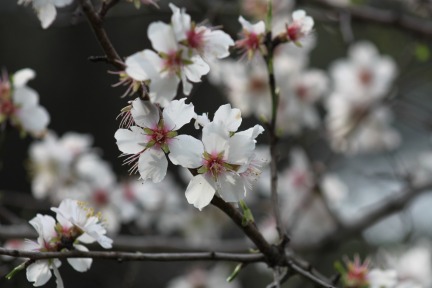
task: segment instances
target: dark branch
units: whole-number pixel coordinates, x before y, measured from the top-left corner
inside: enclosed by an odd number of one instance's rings
[[[253,254],[228,253],[220,252],[206,252],[184,253],[145,253],[137,252],[133,253],[129,252],[107,251],[92,251],[88,252],[80,251],[54,252],[25,251],[21,250],[13,250],[2,248],[0,248],[0,255],[5,255],[13,257],[28,258],[32,260],[48,259],[81,258],[106,259],[121,261],[154,261],[161,262],[184,261],[229,261],[247,263],[262,262],[266,261],[264,257],[261,253]]]
[[[335,4],[328,0],[314,0],[306,2],[309,4],[314,4],[329,9],[330,14],[335,11],[336,15],[332,15],[333,20],[340,21],[340,16],[347,13],[350,15],[353,21],[358,21],[378,24],[392,27],[393,28],[397,28],[406,32],[420,36],[432,37],[432,22],[415,17],[406,15],[399,12],[362,5],[340,6]],[[321,18],[325,13],[320,12],[319,15],[312,15]]]

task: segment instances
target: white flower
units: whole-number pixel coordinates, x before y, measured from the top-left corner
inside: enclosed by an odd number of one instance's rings
[[[28,222],[35,228],[38,234],[37,242],[27,240],[27,249],[33,251],[57,251],[56,239],[57,235],[55,228],[55,220],[50,216],[38,214],[38,215]],[[38,260],[31,264],[27,267],[26,274],[28,281],[32,282],[35,287],[41,286],[48,282],[52,275],[51,269],[53,269],[57,278],[58,283],[63,283],[57,269],[61,264],[60,260],[56,259],[47,259],[45,260]],[[57,288],[61,288],[63,285],[57,285]]]
[[[177,41],[186,46],[194,52],[198,54],[206,60],[209,59],[216,58],[220,59],[229,56],[229,47],[234,45],[234,42],[230,36],[224,32],[219,30],[213,30],[204,26],[199,26],[192,22],[190,15],[185,13],[184,9],[180,9],[171,3],[169,5],[173,13],[171,20],[171,24]]]
[[[265,25],[264,21],[260,21],[254,24],[253,24],[246,20],[240,15],[239,20],[242,26],[242,39],[236,41],[236,47],[244,51],[245,55],[247,55],[249,61],[257,51],[264,53],[266,52],[263,43],[265,36]]]
[[[130,129],[120,129],[114,134],[120,151],[127,155],[131,155],[126,161],[126,163],[134,163],[130,171],[138,170],[143,180],[150,179],[154,182],[159,182],[165,177],[168,164],[165,154],[171,150],[173,145],[188,145],[188,140],[193,137],[186,135],[177,135],[176,131],[189,122],[195,115],[193,104],[185,104],[185,99],[175,100],[165,107],[162,113],[162,121],[160,115],[158,108],[149,102],[136,99],[132,104],[133,107],[131,112],[137,126],[131,126]]]
[[[349,48],[349,59],[345,60],[338,60],[330,67],[330,73],[334,81],[335,90],[340,93],[348,95],[351,97],[368,104],[384,97],[388,92],[397,73],[397,68],[393,59],[388,56],[380,56],[375,46],[369,42],[359,42]]]
[[[28,132],[35,136],[42,136],[45,132],[50,119],[49,115],[45,108],[41,107],[39,104],[39,96],[36,91],[26,86],[27,82],[35,77],[35,72],[28,68],[16,72],[12,77],[12,87],[10,84],[6,74],[0,81],[1,92],[0,90],[0,123],[9,119],[13,126],[16,126],[25,133]]]
[[[327,105],[328,113],[326,117],[326,125],[329,133],[331,145],[335,151],[352,154],[359,153],[363,153],[394,149],[399,145],[401,140],[398,132],[389,125],[392,120],[391,111],[386,107],[382,105],[370,106],[358,101],[354,98],[348,96],[344,94],[334,93],[328,98]]]
[[[36,12],[38,17],[41,22],[43,28],[45,29],[49,27],[55,19],[57,13],[56,8],[60,8],[70,4],[74,1],[72,0],[18,0],[18,4],[20,5],[24,4],[25,5],[32,3],[33,8]]]
[[[369,287],[372,288],[395,288],[397,283],[397,272],[394,270],[389,270],[373,269],[368,273],[367,277],[369,282]]]
[[[197,83],[201,81],[201,77],[209,72],[209,65],[198,55],[194,55],[190,56],[188,52],[179,45],[176,40],[174,31],[171,25],[161,22],[153,22],[148,29],[148,36],[155,50],[158,51],[159,55],[151,50],[145,50],[134,54],[126,59],[126,74],[135,80],[140,81],[150,81],[149,86],[150,101],[165,106],[175,97],[178,84],[181,80],[183,87],[183,94],[189,95],[192,88],[191,82]]]
[[[243,199],[247,190],[244,181],[240,174],[246,171],[251,160],[255,146],[255,140],[256,134],[247,132],[246,134],[237,133],[230,137],[229,129],[221,122],[212,122],[203,127],[202,142],[192,137],[183,145],[176,141],[173,142],[170,155],[170,159],[174,164],[193,169],[198,168],[198,175],[194,176],[187,188],[186,195],[188,202],[200,210],[204,207],[208,205],[217,191],[226,202],[237,202]],[[262,132],[263,129],[257,129]]]
[[[106,236],[106,230],[102,224],[100,218],[93,214],[93,210],[85,205],[85,203],[69,199],[65,199],[60,204],[58,208],[51,208],[57,215],[57,220],[62,227],[63,231],[67,231],[71,233],[80,233],[78,240],[84,243],[92,243],[96,241],[104,248],[112,248],[112,240]],[[79,247],[73,247],[84,251],[86,248],[80,245]],[[80,231],[74,231],[77,227]]]
[[[289,40],[294,41],[292,42],[298,43],[305,37],[311,33],[314,23],[314,21],[312,17],[306,15],[306,12],[303,10],[297,10],[293,12],[292,16],[293,20],[292,23],[287,26],[286,32]]]

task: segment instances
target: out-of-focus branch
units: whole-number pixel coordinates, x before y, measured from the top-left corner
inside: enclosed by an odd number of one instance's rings
[[[103,23],[102,19],[98,13],[96,13],[93,6],[89,0],[78,0],[86,17],[91,26],[93,31],[99,42],[103,50],[106,55],[108,62],[120,70],[124,70],[124,65],[123,65],[120,57],[115,49],[112,44],[103,27],[102,23]]]
[[[0,248],[0,255],[4,255],[21,258],[28,258],[32,260],[48,259],[59,258],[57,259],[72,258],[83,258],[104,259],[108,259],[120,261],[156,261],[160,262],[183,261],[229,261],[247,263],[262,262],[266,261],[264,257],[261,253],[250,254],[215,252],[174,253],[149,253],[133,252],[105,251],[78,251],[56,252],[49,252],[29,251]]]
[[[106,15],[110,9],[120,2],[120,0],[110,0],[106,1],[102,1],[101,7],[98,13],[100,19],[103,19]]]
[[[388,26],[402,30],[406,32],[420,36],[432,37],[432,22],[391,10],[386,10],[364,5],[357,5],[343,6],[335,4],[328,0],[314,0],[310,1],[302,1],[310,5],[316,5],[325,8],[329,10],[326,18],[332,20],[340,21],[340,15],[346,13],[350,14],[353,21],[359,21],[371,23]],[[321,12],[317,13],[319,19],[326,14]],[[314,17],[317,16],[313,14]]]
[[[297,245],[296,250],[309,250],[326,249],[334,246],[353,237],[358,235],[367,228],[378,222],[386,217],[403,209],[409,205],[414,198],[424,193],[432,190],[432,182],[431,182],[415,187],[406,187],[403,191],[392,197],[388,197],[380,203],[378,203],[372,208],[362,217],[354,221],[342,224],[337,230],[328,234],[311,246],[307,246]]]

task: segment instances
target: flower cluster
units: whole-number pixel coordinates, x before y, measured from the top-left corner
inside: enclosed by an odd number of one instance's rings
[[[97,242],[104,248],[108,249],[112,247],[112,240],[106,236],[106,230],[99,214],[95,215],[92,208],[87,207],[85,203],[73,200],[67,199],[60,203],[59,208],[51,208],[56,214],[56,219],[50,216],[39,214],[29,222],[39,234],[36,242],[28,241],[27,249],[32,251],[51,252],[70,251],[74,250],[85,251],[89,251],[86,247],[80,243],[90,243]],[[57,279],[57,288],[64,287],[58,268],[59,268],[62,262],[58,259],[48,259],[46,260],[37,260],[31,263],[27,268],[27,279],[36,286],[44,285],[52,276],[51,269]],[[92,259],[86,258],[68,258],[68,262],[77,272],[84,272],[88,270],[92,263]]]
[[[17,71],[10,78],[5,71],[0,79],[0,124],[5,124],[8,122],[13,126],[20,130],[21,134],[24,135],[28,133],[36,137],[42,136],[45,132],[50,119],[49,115],[45,108],[41,107],[39,104],[39,96],[37,92],[26,85],[28,81],[35,77],[35,72],[28,68]]]
[[[179,82],[181,82],[183,87],[183,93],[188,96],[193,88],[191,82],[196,83],[201,81],[201,77],[209,72],[210,68],[207,62],[214,58],[223,58],[229,56],[229,49],[234,43],[230,36],[224,32],[206,27],[198,25],[192,21],[189,15],[174,5],[170,4],[173,13],[170,24],[159,22],[152,23],[148,28],[148,35],[153,47],[158,53],[147,49],[136,53],[128,57],[125,62],[126,68],[125,72],[133,80],[147,83],[149,88],[149,93],[150,99],[153,104],[159,104],[165,107],[176,96]]]

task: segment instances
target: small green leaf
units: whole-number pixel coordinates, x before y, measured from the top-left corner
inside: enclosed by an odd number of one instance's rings
[[[415,55],[418,61],[423,62],[425,62],[429,60],[430,56],[430,51],[428,46],[424,44],[420,43],[418,43],[415,48]]]
[[[231,274],[226,280],[227,282],[231,282],[236,278],[243,267],[244,265],[243,263],[239,263],[235,268]]]
[[[25,269],[26,265],[27,262],[23,262],[23,263],[16,267],[9,273],[4,277],[9,280],[13,278],[15,275],[17,273],[24,269]]]
[[[242,200],[241,199],[239,203],[243,212],[242,225],[243,226],[245,226],[252,222],[254,222],[254,218],[252,212],[248,207],[244,201]]]

